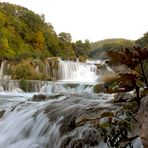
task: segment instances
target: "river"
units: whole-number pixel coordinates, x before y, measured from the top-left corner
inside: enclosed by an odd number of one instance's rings
[[[93,89],[96,83],[100,83],[100,76],[98,71],[96,65],[88,63],[73,62],[67,61],[61,61],[59,69],[60,80],[53,82],[47,82],[42,85],[37,92],[31,92],[27,93],[18,91],[19,89],[14,84],[12,90],[5,90],[0,93],[0,116],[2,116],[0,119],[0,148],[82,148],[108,148],[107,144],[103,142],[100,134],[97,129],[93,128],[90,122],[82,123],[84,119],[91,118],[98,115],[101,112],[108,109],[113,110],[115,109],[110,102],[111,98],[112,100],[115,95],[102,93],[96,94],[94,93]],[[134,148],[143,148],[139,137],[133,142]],[[80,145],[80,140],[84,140],[85,145]]]

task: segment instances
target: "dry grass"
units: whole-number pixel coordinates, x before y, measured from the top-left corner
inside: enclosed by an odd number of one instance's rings
[[[109,83],[114,81],[118,79],[119,77],[117,74],[113,73],[107,73],[109,74],[105,74],[101,75],[101,81],[105,83]]]

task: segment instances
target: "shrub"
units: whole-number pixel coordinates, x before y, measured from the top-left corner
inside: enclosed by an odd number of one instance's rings
[[[36,80],[40,78],[40,74],[36,72],[34,68],[32,63],[28,60],[24,61],[24,59],[22,62],[16,65],[11,67],[11,74],[13,79],[17,79],[32,80]]]
[[[26,92],[27,90],[28,92],[28,84],[27,80],[21,79],[19,85],[20,83],[20,88]]]

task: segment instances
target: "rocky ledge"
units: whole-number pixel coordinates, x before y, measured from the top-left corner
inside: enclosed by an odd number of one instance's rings
[[[143,98],[142,98],[139,111],[138,112],[138,117],[137,117],[140,130],[140,137],[141,137],[144,148],[148,148],[148,95],[146,96]]]

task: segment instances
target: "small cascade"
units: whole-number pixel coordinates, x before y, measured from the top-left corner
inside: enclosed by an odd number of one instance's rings
[[[41,103],[43,104],[34,104],[33,108],[33,104],[29,104],[26,106],[21,105],[23,104],[18,105],[12,112],[11,108],[5,113],[3,117],[0,121],[0,129],[1,127],[0,134],[0,147],[3,148],[44,148],[49,147],[56,148],[57,143],[59,140],[59,132],[58,127],[59,129],[58,123],[59,121],[52,123],[51,121],[49,124],[49,120],[42,110],[46,107],[46,103]]]
[[[40,92],[43,93],[51,94],[58,93],[79,93],[77,94],[82,93],[94,93],[94,89],[93,89],[95,84],[79,83],[74,83],[58,82],[48,82],[46,83],[41,87]]]
[[[2,91],[9,92],[23,92],[23,90],[21,88],[20,84],[20,80],[11,80],[4,79],[0,80],[0,92],[4,92]],[[26,80],[27,86],[26,85],[27,89],[26,87],[27,91],[28,92],[39,92],[42,86],[46,83],[49,83],[45,81],[29,80],[27,82]]]
[[[22,103],[22,99],[16,98],[21,102],[17,104],[16,103],[13,107],[9,107],[0,120],[0,147],[3,148],[60,148],[65,148],[64,144],[66,140],[65,138],[72,137],[71,146],[73,141],[75,141],[78,137],[79,139],[84,132],[85,134],[85,129],[89,134],[89,131],[93,131],[96,130],[85,125],[72,130],[71,126],[71,122],[79,115],[79,116],[85,112],[90,108],[90,112],[92,106],[99,108],[102,106],[102,101],[103,97],[99,98],[95,96],[89,99],[89,95],[84,96],[80,95],[63,95],[59,96],[56,96],[52,99],[46,101],[36,102],[24,100]],[[110,99],[109,95],[107,99]],[[87,137],[87,132],[86,135]]]
[[[19,81],[15,80],[8,80],[4,79],[6,80],[0,80],[0,89],[1,87],[0,92],[5,91],[11,92],[19,89],[20,85],[19,86]]]
[[[97,73],[97,68],[94,64],[90,64],[78,62],[68,61],[61,61],[63,60],[59,61],[59,79],[62,80],[67,81],[84,82],[96,82],[98,78]]]

